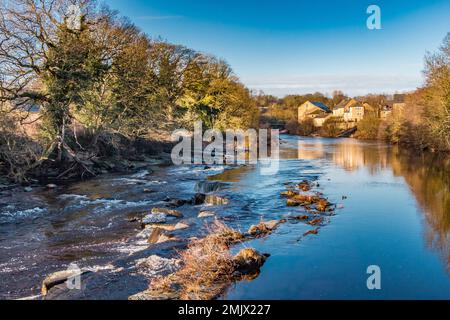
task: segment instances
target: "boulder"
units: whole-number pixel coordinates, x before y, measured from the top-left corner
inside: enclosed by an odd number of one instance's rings
[[[146,228],[158,228],[167,231],[173,231],[185,229],[190,227],[188,226],[190,225],[180,222],[176,224],[160,224],[154,223],[156,224],[150,224],[146,225]]]
[[[65,282],[69,279],[74,277],[83,275],[83,274],[87,273],[87,271],[75,270],[63,270],[65,271],[60,271],[53,273],[48,276],[43,280],[42,285],[41,292],[43,296],[46,296],[48,292],[51,288],[56,286]]]
[[[181,199],[173,199],[169,201],[167,205],[170,207],[171,207],[175,208],[180,207],[186,204],[187,202],[188,204],[188,201]]]
[[[142,217],[142,223],[144,226],[150,224],[160,223],[164,223],[167,222],[167,215],[163,213],[157,214],[152,214],[154,213],[146,215],[143,219]]]
[[[202,193],[196,193],[192,201],[194,205],[200,205],[204,203],[206,198],[206,195]]]
[[[287,205],[290,206],[298,206],[303,205],[301,206],[309,205],[318,201],[319,199],[320,198],[314,195],[306,195],[296,194],[288,199],[287,201]]]
[[[179,211],[165,208],[153,208],[151,212],[153,214],[163,214],[169,216],[177,217],[178,218],[182,218],[183,216],[184,215],[180,212]]]
[[[259,236],[264,235],[269,233],[279,226],[281,224],[286,222],[286,220],[273,220],[271,221],[264,222],[264,220],[257,225],[252,225],[249,229],[247,233],[252,236]]]
[[[318,234],[319,228],[315,228],[317,229],[310,230],[304,233],[303,236],[313,235],[317,235]]]
[[[185,223],[180,222],[176,224],[174,228],[174,230],[179,230],[186,229],[190,227],[189,225]]]
[[[316,209],[321,212],[325,212],[330,205],[330,203],[325,199],[319,199],[316,204]]]
[[[150,278],[157,276],[163,276],[177,271],[182,265],[181,260],[177,259],[170,259],[161,257],[156,255],[149,256],[151,257],[141,259],[136,261],[136,266],[138,273],[146,276]]]
[[[256,272],[260,269],[270,255],[266,254],[262,254],[252,248],[248,248],[241,250],[238,254],[233,257],[233,262],[235,266],[235,270],[240,274],[246,274]]]
[[[163,229],[159,228],[154,228],[147,241],[150,244],[157,244],[169,241],[174,241],[178,240],[177,238],[172,235],[164,233]]]
[[[263,222],[266,226],[268,229],[272,230],[276,228],[281,224],[285,223],[287,221],[283,219],[281,220],[272,220],[267,222]]]
[[[309,219],[309,216],[307,215],[298,215],[300,216],[296,216],[292,217],[292,219],[297,220],[303,220],[301,221]]]
[[[199,213],[198,218],[202,218],[215,217],[215,213],[211,211],[203,211]]]
[[[282,197],[286,197],[288,198],[298,195],[298,193],[292,190],[287,190],[289,191],[282,192],[281,195]]]
[[[26,192],[32,192],[33,190],[33,188],[31,187],[25,187],[24,190]]]
[[[301,182],[298,186],[299,189],[305,192],[310,191],[311,189],[310,183],[307,181],[305,180]]]
[[[170,234],[162,234],[159,238],[157,244],[162,243],[170,241],[179,241],[179,239],[174,236]]]
[[[154,228],[147,241],[150,244],[154,244],[158,243],[161,235],[163,234],[163,230],[159,228]]]
[[[206,195],[205,201],[205,205],[206,204],[217,206],[222,205],[227,205],[229,202],[229,200],[223,197],[215,195]]]

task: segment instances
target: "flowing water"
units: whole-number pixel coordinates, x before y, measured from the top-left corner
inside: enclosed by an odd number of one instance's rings
[[[306,179],[315,181],[320,192],[336,205],[336,211],[325,219],[317,235],[303,236],[312,227],[300,221],[289,220],[266,238],[254,240],[243,244],[271,254],[256,280],[238,282],[223,295],[222,299],[410,299],[450,299],[450,163],[430,156],[407,154],[384,144],[345,139],[303,138],[282,135],[279,169],[275,175],[261,175],[260,165],[230,168],[194,166],[172,167],[154,166],[130,175],[106,175],[93,180],[62,186],[55,190],[38,189],[29,193],[16,190],[0,193],[0,298],[21,298],[39,294],[40,284],[48,273],[64,269],[71,263],[96,271],[82,290],[66,293],[59,298],[123,299],[146,288],[149,280],[134,272],[135,260],[154,254],[171,257],[174,247],[182,247],[186,242],[149,245],[141,235],[139,223],[128,222],[131,217],[140,217],[154,207],[166,206],[168,199],[190,199],[199,191],[222,195],[230,199],[230,205],[207,208],[228,224],[242,231],[261,220],[281,219],[302,214],[304,209],[297,207],[286,207],[286,200],[280,197],[280,192],[285,191],[287,183],[294,183]],[[207,220],[197,219],[197,213],[206,207],[187,204],[179,208],[190,228],[176,235],[183,240],[203,234]],[[367,268],[373,264],[381,268],[381,290],[367,290]],[[143,189],[153,189],[153,193],[144,193]]]

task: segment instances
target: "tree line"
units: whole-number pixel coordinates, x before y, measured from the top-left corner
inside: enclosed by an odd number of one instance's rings
[[[240,82],[226,62],[213,56],[148,36],[126,18],[120,17],[118,13],[91,0],[11,0],[0,2],[0,162],[11,172],[22,166],[22,173],[49,161],[59,164],[70,163],[74,170],[80,167],[88,170],[81,155],[87,152],[91,158],[101,155],[100,146],[115,147],[114,141],[125,139],[129,141],[145,138],[151,138],[155,131],[169,132],[175,128],[190,128],[196,120],[202,120],[205,128],[233,128],[244,129],[258,126],[258,110],[249,90]],[[24,136],[18,134],[17,121],[26,118],[27,111],[36,107],[40,109],[39,116],[39,137],[30,144]],[[80,16],[68,16],[68,11],[75,4]],[[24,175],[15,172],[13,177],[22,180]],[[69,22],[75,18],[79,20],[74,24]]]

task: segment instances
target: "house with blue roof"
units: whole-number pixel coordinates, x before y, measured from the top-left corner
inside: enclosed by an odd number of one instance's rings
[[[327,119],[332,116],[332,112],[329,107],[324,104],[320,102],[315,102],[307,101],[301,105],[298,109],[298,122],[302,122],[308,119],[313,119],[314,125],[317,127],[321,127],[326,120]]]

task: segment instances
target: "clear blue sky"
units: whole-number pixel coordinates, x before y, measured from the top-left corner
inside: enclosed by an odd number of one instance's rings
[[[151,37],[157,37],[223,58],[230,64],[243,83],[251,88],[280,96],[287,94],[321,91],[328,94],[337,88],[351,95],[365,94],[371,92],[384,92],[389,93],[414,89],[422,83],[423,58],[427,50],[435,50],[450,29],[450,0],[385,0],[381,1],[349,0],[330,1],[320,0],[225,0],[104,0],[108,5],[130,19]],[[366,26],[367,15],[366,10],[370,4],[377,4],[381,9],[382,30],[369,30]]]

